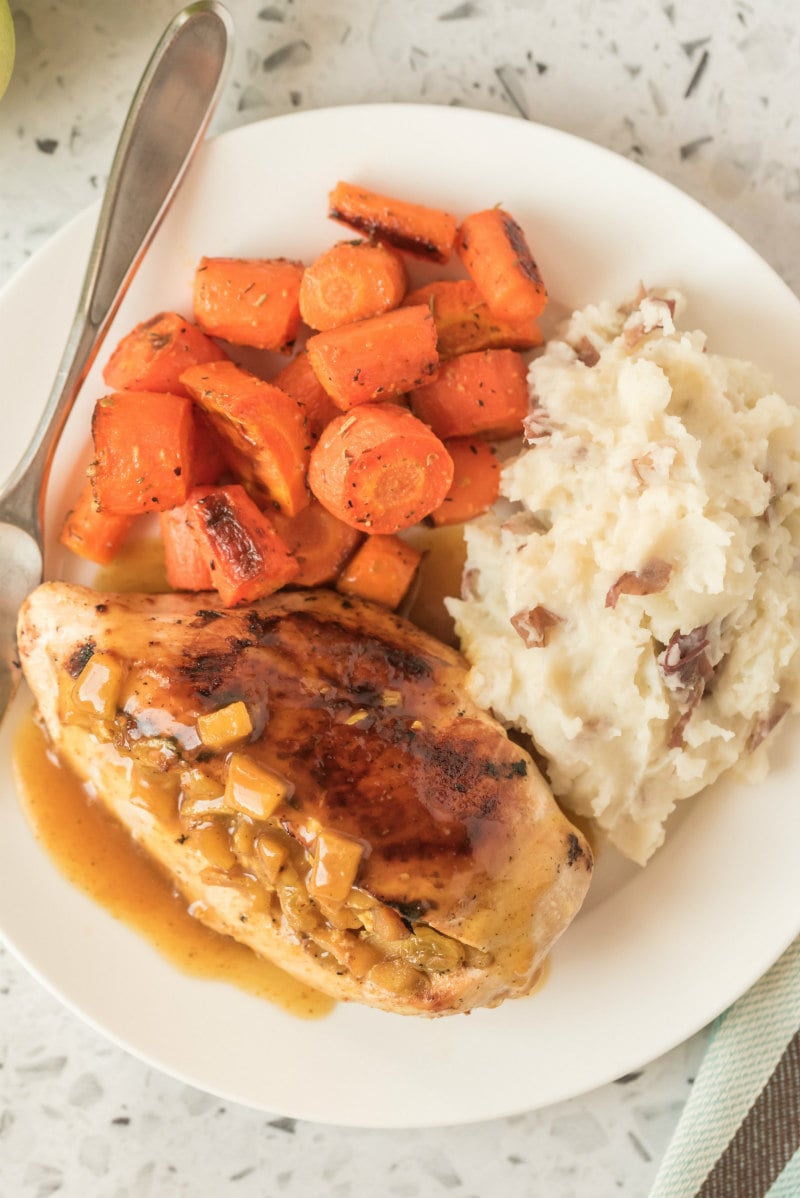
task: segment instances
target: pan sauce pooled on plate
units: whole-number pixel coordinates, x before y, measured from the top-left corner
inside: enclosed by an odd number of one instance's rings
[[[466,529],[468,555],[462,599],[447,601],[471,668],[468,687],[473,698],[500,718],[529,732],[547,760],[554,793],[574,811],[594,818],[623,853],[643,864],[664,840],[663,824],[678,800],[693,795],[739,761],[752,779],[767,767],[761,742],[797,702],[800,671],[800,413],[772,390],[769,379],[752,364],[707,353],[704,334],[679,330],[673,319],[684,301],[672,291],[619,309],[608,303],[579,310],[529,370],[533,411],[526,422],[526,445],[503,471],[502,491],[518,510],[479,518]]]

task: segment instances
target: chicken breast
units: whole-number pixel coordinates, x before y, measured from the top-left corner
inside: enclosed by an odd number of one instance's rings
[[[564,818],[530,756],[509,740],[501,726],[468,699],[461,656],[401,618],[377,606],[322,590],[285,592],[247,608],[219,609],[204,595],[110,595],[55,581],[37,588],[21,609],[18,638],[22,666],[56,750],[170,875],[197,917],[334,997],[405,1014],[442,1015],[528,993],[547,954],[579,909],[591,878],[592,856],[584,836]]]

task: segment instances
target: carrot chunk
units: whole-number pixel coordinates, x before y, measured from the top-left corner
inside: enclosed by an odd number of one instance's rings
[[[522,229],[508,213],[498,207],[473,214],[463,221],[458,231],[457,250],[465,266],[493,313],[507,320],[522,320],[535,318],[541,314],[547,302],[547,291]]]
[[[430,283],[409,293],[404,300],[404,305],[426,304],[431,307],[437,331],[437,348],[440,359],[446,359],[462,354],[490,348],[504,348],[527,350],[542,343],[542,334],[536,320],[532,317],[511,321],[501,319],[491,311],[474,282],[470,280],[442,280]]]
[[[367,404],[339,417],[328,426],[311,454],[309,484],[313,493],[331,514],[353,527],[374,533],[394,533],[419,521],[442,503],[452,483],[453,464],[443,444],[435,434],[408,411],[393,404]]]
[[[454,467],[454,476],[452,484],[441,506],[431,513],[431,519],[436,526],[463,523],[488,509],[497,499],[499,492],[500,468],[492,447],[488,442],[469,438],[446,440],[445,446],[453,461]]]
[[[300,323],[299,292],[304,267],[302,263],[285,259],[240,259],[203,257],[197,269],[194,284],[194,316],[198,324],[206,333],[237,345],[285,352],[294,342]]]
[[[307,343],[309,361],[321,384],[340,409],[347,410],[359,404],[400,394],[421,385],[431,377],[437,369],[436,330],[432,314],[427,306],[416,306],[398,310],[312,336]]]
[[[245,484],[261,491],[286,515],[295,515],[309,500],[306,482],[310,443],[304,410],[301,404],[282,390],[232,363],[224,361],[191,368],[182,375],[183,384],[209,418],[215,431],[225,444],[232,470]]]
[[[199,486],[216,484],[227,468],[227,458],[224,444],[214,428],[209,417],[195,404],[194,411],[194,444],[192,456],[192,484]]]
[[[304,272],[299,299],[302,319],[313,329],[325,331],[387,312],[399,306],[406,291],[406,270],[399,255],[387,246],[360,241],[341,241],[322,253]]]
[[[112,561],[121,547],[136,518],[130,515],[114,515],[99,511],[95,503],[91,482],[87,479],[66,517],[60,536],[60,542],[74,553],[95,563],[105,565]]]
[[[197,520],[190,502],[159,514],[160,529],[163,542],[167,581],[174,590],[203,591],[214,589],[208,553],[198,533]]]
[[[277,513],[271,517],[272,521],[285,544],[299,564],[299,571],[293,581],[294,585],[307,587],[324,585],[335,580],[342,566],[359,545],[364,536],[355,529],[338,519],[317,501],[313,501],[297,515],[291,518],[284,517]]]
[[[477,435],[492,438],[510,437],[521,433],[521,423],[528,412],[529,402],[525,364],[517,352],[501,349],[465,354],[445,362],[434,381],[412,393],[410,398],[412,410],[416,416],[430,426],[437,435],[444,439]]]
[[[456,219],[447,212],[384,196],[354,184],[340,181],[329,195],[329,216],[370,238],[387,242],[395,248],[423,258],[443,263],[448,261],[452,252],[457,229]]]
[[[100,512],[118,515],[136,515],[146,511],[166,510],[185,502],[192,485],[191,467],[194,442],[194,418],[192,401],[187,397],[165,393],[122,391],[106,396],[96,403],[92,419],[92,431],[95,459],[90,469],[94,498]]]
[[[215,488],[199,488],[192,492],[189,504],[199,538],[208,557],[214,586],[226,606],[233,606],[269,595],[294,579],[300,568],[274,527],[241,486],[235,485]]]
[[[340,410],[333,402],[318,379],[310,364],[307,353],[301,351],[271,380],[273,384],[302,404],[308,423],[309,432],[313,438],[317,439],[326,425],[340,414]]]
[[[103,377],[106,383],[115,390],[134,390],[186,394],[179,380],[182,372],[193,365],[226,358],[228,354],[197,327],[176,312],[163,312],[138,325],[118,343],[103,371]]]
[[[411,584],[422,556],[421,552],[394,535],[373,535],[368,537],[351,559],[338,578],[336,588],[342,593],[368,599],[394,609],[399,605]]]

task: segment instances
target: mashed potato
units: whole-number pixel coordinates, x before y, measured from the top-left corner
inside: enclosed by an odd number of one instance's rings
[[[468,526],[463,599],[447,601],[471,668],[471,695],[509,724],[528,732],[546,759],[553,790],[569,809],[594,818],[624,854],[643,864],[664,839],[663,824],[677,801],[699,791],[742,758],[754,777],[764,766],[762,741],[800,697],[800,413],[771,390],[769,380],[753,365],[707,353],[703,333],[677,331],[673,320],[683,301],[672,292],[621,309],[607,304],[579,311],[530,368],[532,412],[526,423],[526,447],[503,469],[503,494],[512,502]]]

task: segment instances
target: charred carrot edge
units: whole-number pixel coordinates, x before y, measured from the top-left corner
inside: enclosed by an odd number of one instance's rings
[[[313,501],[295,517],[288,518],[276,513],[271,519],[276,529],[289,550],[298,562],[299,572],[293,580],[293,585],[311,587],[331,583],[336,579],[342,567],[362,541],[364,535],[335,517],[319,501]]]
[[[448,261],[452,252],[457,229],[457,219],[447,212],[392,198],[348,182],[339,181],[329,195],[329,216],[336,221],[345,224],[371,239],[386,241],[397,249],[433,261],[444,263]]]
[[[306,480],[311,441],[302,405],[282,390],[226,360],[192,368],[182,375],[182,382],[201,409],[207,414],[217,435],[223,440],[232,470],[246,484],[259,490],[285,514],[293,516],[309,502]]]
[[[167,578],[170,586],[175,590],[206,591],[214,589],[208,555],[198,534],[197,525],[190,502],[159,514],[160,530],[163,544]]]
[[[313,493],[332,515],[358,529],[372,533],[391,534],[408,527],[422,519],[442,503],[452,483],[453,464],[444,446],[431,430],[406,410],[391,404],[369,404],[360,406],[329,424],[312,453],[309,470],[309,483]]]
[[[429,308],[423,305],[405,308],[315,335],[307,343],[308,360],[321,384],[340,409],[347,410],[357,405],[401,394],[428,381],[435,374],[438,364],[435,324]]]
[[[185,502],[192,484],[191,470],[195,431],[192,400],[168,393],[122,391],[106,396],[96,403],[92,419],[92,432],[95,455],[90,471],[95,502],[101,512],[121,516],[166,510]]]
[[[409,588],[419,565],[421,552],[394,535],[371,535],[359,548],[339,576],[335,587],[343,594],[356,596],[376,602],[393,609],[399,605]]]
[[[537,321],[533,318],[512,321],[504,320],[493,314],[473,281],[464,279],[434,281],[407,294],[403,306],[422,304],[430,305],[437,331],[437,350],[442,360],[462,354],[492,348],[508,348],[518,350],[527,350],[539,345],[543,338]]]
[[[182,372],[193,365],[226,358],[227,353],[197,327],[176,312],[163,312],[137,326],[119,342],[102,372],[105,383],[115,390],[134,390],[185,394],[179,380]]]
[[[340,410],[333,402],[318,379],[311,366],[306,352],[300,352],[270,381],[301,404],[307,419],[309,431],[313,439],[317,439],[327,424],[340,414]]]
[[[406,275],[403,263],[398,254],[388,246],[360,241],[341,241],[322,253],[304,272],[299,297],[301,317],[312,329],[324,331],[382,314],[399,306],[406,292]]]
[[[441,506],[431,513],[430,518],[436,526],[463,523],[487,510],[498,498],[500,477],[499,463],[489,442],[469,438],[446,440],[445,446],[454,463],[454,475],[452,484]]]
[[[539,317],[546,304],[548,292],[521,228],[510,214],[498,207],[469,215],[462,223],[458,231],[457,250],[465,266],[493,313],[506,320],[522,320]]]
[[[128,515],[119,516],[101,512],[96,507],[90,480],[87,478],[65,520],[59,539],[64,546],[80,556],[97,564],[105,565],[115,559],[136,518]]]
[[[267,596],[292,581],[298,572],[298,565],[272,524],[239,484],[224,487],[199,488],[192,492],[188,505],[196,524],[197,534],[208,556],[213,584],[225,606],[233,606]]]
[[[444,363],[433,382],[412,392],[410,399],[412,410],[416,416],[430,426],[441,439],[478,436],[493,438],[511,437],[520,434],[522,422],[528,411],[529,401],[525,362],[514,350],[484,350],[459,356]]]
[[[284,259],[240,259],[203,257],[195,273],[193,306],[195,319],[204,333],[238,345],[286,353],[294,343],[300,324],[299,293],[303,270],[303,263]]]

